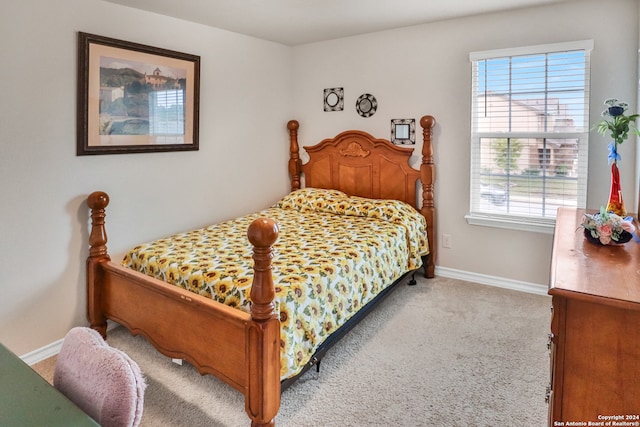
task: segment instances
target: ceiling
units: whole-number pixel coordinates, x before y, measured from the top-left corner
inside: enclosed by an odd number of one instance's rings
[[[569,0],[182,0],[178,2],[174,0],[106,0],[110,2],[198,23],[292,46],[437,21],[473,15],[563,2]]]

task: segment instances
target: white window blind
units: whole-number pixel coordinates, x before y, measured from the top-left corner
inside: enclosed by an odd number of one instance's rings
[[[472,98],[471,185],[469,223],[527,230],[552,232],[557,209],[561,206],[584,207],[586,203],[589,85],[589,59],[592,41],[568,43],[472,53]]]
[[[149,93],[149,133],[155,136],[157,141],[168,144],[171,143],[181,143],[185,130],[184,89],[173,89],[171,90],[157,90]]]

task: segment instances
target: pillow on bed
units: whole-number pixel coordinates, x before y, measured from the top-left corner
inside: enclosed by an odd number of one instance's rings
[[[352,196],[346,202],[342,210],[343,203],[336,204],[337,213],[344,215],[366,217],[378,220],[390,222],[403,226],[406,230],[409,247],[412,257],[419,257],[429,252],[428,245],[426,227],[426,220],[416,209],[407,203],[402,201],[386,199],[369,199],[356,196]]]
[[[410,268],[418,268],[421,262],[420,256],[429,253],[427,238],[425,218],[414,208],[406,202],[388,199],[372,199],[355,196],[350,197],[341,191],[315,188],[305,188],[291,192],[277,203],[275,207],[297,210],[301,212],[320,212],[341,215],[370,218],[376,220],[390,222],[401,225],[405,228],[410,252]]]
[[[359,216],[372,218],[397,223],[402,223],[409,218],[421,221],[422,216],[412,206],[405,202],[397,200],[385,199],[371,199],[355,196],[351,196],[343,208],[341,204],[336,206],[341,210],[337,213],[353,216]]]
[[[346,194],[338,190],[314,188],[305,188],[293,191],[276,203],[276,207],[287,209],[294,209],[302,212],[317,211],[326,211],[327,207],[348,199]]]

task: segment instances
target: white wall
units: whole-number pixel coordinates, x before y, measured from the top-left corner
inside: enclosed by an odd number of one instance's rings
[[[435,142],[437,171],[436,192],[439,230],[452,236],[452,249],[439,249],[438,266],[544,285],[548,284],[552,235],[467,225],[464,217],[469,208],[470,112],[471,70],[468,53],[475,51],[589,39],[594,39],[591,73],[591,122],[598,122],[605,98],[616,97],[635,105],[638,51],[638,0],[584,0],[536,8],[478,16],[294,47],[294,110],[299,121],[301,142],[306,145],[350,127],[366,130],[376,135],[389,135],[390,118],[416,118],[429,113],[436,117]],[[607,202],[609,187],[606,140],[592,131],[590,142],[588,207],[597,208]],[[623,145],[622,188],[626,189],[628,210],[635,211],[635,148],[633,142]],[[325,113],[322,108],[322,90],[329,87],[345,87],[345,111]],[[377,113],[369,118],[360,118],[355,111],[356,98],[364,92],[373,94],[379,102]],[[416,152],[420,153],[421,143],[416,145]]]
[[[26,0],[4,3],[0,21],[0,78],[4,98],[0,108],[0,341],[20,355],[61,339],[69,328],[85,323],[85,260],[88,253],[86,195],[95,190],[105,190],[112,198],[107,213],[108,245],[115,261],[133,244],[266,207],[290,189],[287,172],[288,138],[285,126],[291,112],[291,51],[289,47],[96,0]],[[88,156],[76,157],[76,34],[80,31],[201,55],[200,150],[196,152]]]

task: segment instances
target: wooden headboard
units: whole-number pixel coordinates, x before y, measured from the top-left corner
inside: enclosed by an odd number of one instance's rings
[[[355,130],[345,131],[332,138],[325,139],[316,145],[303,147],[310,157],[307,163],[302,164],[299,153],[298,134],[299,123],[295,120],[289,121],[290,149],[289,171],[293,190],[301,189],[301,178],[304,174],[305,186],[339,190],[351,195],[377,199],[392,199],[404,201],[412,205],[426,217],[430,254],[425,270],[426,277],[434,277],[437,244],[434,196],[435,166],[433,158],[432,129],[436,120],[431,116],[423,116],[420,121],[423,131],[422,161],[418,170],[410,166],[409,161],[413,153],[413,148],[397,146],[385,139],[376,138],[366,132]],[[421,198],[417,197],[420,188],[420,182],[422,191]]]

